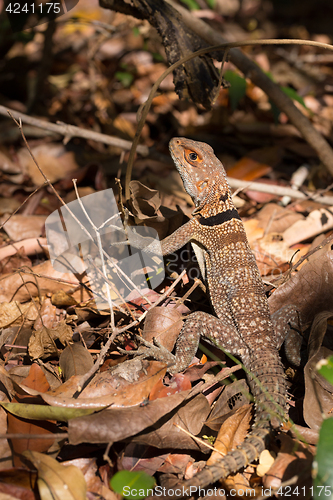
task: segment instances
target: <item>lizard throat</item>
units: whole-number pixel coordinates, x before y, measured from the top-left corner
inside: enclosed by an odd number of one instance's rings
[[[229,221],[234,218],[241,220],[237,210],[238,209],[234,208],[221,212],[217,213],[217,214],[207,218],[201,216],[198,220],[199,223],[205,226],[214,226],[222,224],[225,222]]]

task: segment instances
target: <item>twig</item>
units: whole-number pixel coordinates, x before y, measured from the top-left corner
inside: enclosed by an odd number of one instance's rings
[[[69,434],[66,432],[62,433],[57,433],[41,434],[19,433],[14,433],[0,434],[0,439],[30,439],[28,440],[37,439],[67,439]]]
[[[233,373],[242,369],[242,366],[239,364],[235,364],[235,365],[229,368],[225,368],[225,369],[220,371],[214,378],[214,379],[208,381],[201,384],[200,383],[195,386],[191,391],[188,396],[189,399],[199,393],[201,393],[208,389],[209,389],[214,385],[227,378],[233,374]],[[220,359],[219,362],[221,364],[223,363]]]
[[[35,118],[9,108],[0,105],[0,114],[6,116],[9,114],[18,120],[21,119],[25,123],[63,135],[65,144],[73,137],[79,137],[92,140],[127,150],[131,148],[132,142],[112,136],[88,130],[61,122],[54,124],[42,119]],[[137,149],[142,156],[147,156],[149,152],[148,146],[139,145]]]
[[[35,81],[28,100],[28,113],[32,112],[31,111],[41,98],[43,94],[42,90],[48,77],[50,73],[53,61],[53,36],[56,30],[56,23],[54,19],[47,23],[46,28],[43,33],[44,39],[41,59],[39,60],[37,68],[37,73]]]
[[[286,272],[290,273],[295,270],[307,259],[316,252],[324,247],[333,240],[333,234],[332,234],[326,238],[317,246],[311,250],[305,255],[300,258],[293,266],[293,267]]]
[[[122,13],[128,15],[130,15],[136,18],[140,19],[144,19],[144,16],[140,13],[138,9],[128,3],[123,1],[124,0],[100,0],[100,6],[103,8],[114,10]]]
[[[112,333],[106,343],[101,350],[94,364],[90,370],[82,376],[78,382],[76,392],[72,397],[77,398],[78,396],[95,373],[99,369],[100,365],[104,362],[104,359],[107,354],[110,347],[112,343],[120,331],[116,328],[114,328]]]
[[[134,321],[136,319],[135,318],[132,311],[129,307],[128,304],[119,292],[115,285],[108,278],[96,265],[91,256],[88,256],[88,260],[90,264],[94,269],[95,271],[112,290],[117,296],[120,301],[121,301],[123,305],[127,310],[127,311]]]
[[[174,426],[178,428],[181,432],[185,433],[186,435],[190,437],[195,441],[207,447],[213,451],[220,454],[222,457],[226,454],[222,452],[203,440],[204,439],[199,438],[180,426],[179,424],[173,423]]]
[[[230,187],[237,189],[256,191],[261,192],[273,194],[277,196],[277,197],[288,196],[295,199],[301,200],[305,200],[310,199],[326,205],[333,205],[333,196],[326,196],[318,197],[318,192],[302,192],[291,188],[286,186],[270,185],[262,183],[245,181],[238,179],[228,177],[228,180]]]
[[[333,152],[329,144],[317,130],[313,127],[311,123],[295,105],[291,99],[282,91],[280,87],[267,76],[256,63],[252,61],[241,51],[234,48],[229,51],[229,61],[233,63],[239,70],[257,86],[263,90],[266,94],[276,105],[280,110],[284,112],[306,140],[316,152],[318,156],[330,173],[333,174]],[[172,0],[165,0],[171,5],[181,14],[183,22],[191,29],[200,36],[208,43],[213,45],[225,42],[225,40],[221,34],[199,18],[194,17],[188,10]],[[312,45],[307,40],[299,41],[295,40],[296,44]],[[330,50],[329,46],[325,46]]]
[[[72,179],[77,200],[84,214],[94,231],[96,236],[98,249],[100,257],[102,261],[102,271],[104,276],[106,276],[106,268],[104,255],[102,245],[100,230],[94,223],[86,210],[84,205],[81,199],[77,188],[76,179]],[[113,305],[109,286],[107,285],[106,289],[107,295],[107,299],[110,310],[110,320],[112,329],[115,327]]]
[[[50,181],[49,181],[40,167],[34,155],[33,154],[25,136],[22,125],[21,119],[20,117],[18,122],[8,110],[8,113],[11,117],[18,127],[20,131],[25,144],[33,161],[46,182],[49,186],[61,204],[68,212],[71,216],[84,232],[87,235],[88,239],[94,242],[94,240],[90,233],[87,229],[79,220],[60,196]],[[126,274],[114,263],[113,264],[117,269],[133,286],[137,290],[140,295],[144,297],[147,302],[150,303],[149,299],[147,297],[143,296],[139,289],[135,286]],[[107,259],[109,257],[105,250],[102,248],[103,254]],[[110,220],[113,216],[105,222],[104,225]]]
[[[39,190],[44,188],[48,183],[45,181],[42,185],[38,187],[31,193],[29,195],[14,212],[12,212],[4,222],[0,224],[0,229],[4,228],[3,227],[10,219],[12,217],[27,203],[27,201],[33,197],[35,193],[37,193]]]
[[[333,51],[333,46],[328,44],[306,40],[274,39],[265,39],[261,40],[248,40],[229,43],[225,42],[211,47],[206,47],[184,57],[167,68],[165,72],[157,79],[151,90],[148,98],[142,111],[142,115],[139,121],[130,152],[126,173],[125,182],[125,194],[126,200],[130,200],[130,194],[129,185],[131,178],[134,159],[136,150],[143,127],[154,97],[159,86],[164,79],[177,68],[186,62],[194,58],[214,51],[230,49],[237,47],[252,45],[302,45],[319,47]],[[284,94],[275,83],[273,83],[263,72],[261,76],[269,81],[274,90],[279,89],[274,101],[281,110],[285,111],[289,118],[298,128],[309,143],[316,151],[319,157],[328,169],[333,174],[333,151],[323,137],[314,129],[309,121],[294,105],[289,97]],[[252,74],[247,74],[253,69],[252,66],[258,70],[256,65],[246,58],[249,67],[248,71],[243,73],[259,86],[253,79]],[[285,108],[290,108],[288,114]],[[290,112],[294,108],[296,113]],[[292,120],[291,117],[295,118],[296,114],[297,119]],[[272,91],[269,96],[271,97]]]

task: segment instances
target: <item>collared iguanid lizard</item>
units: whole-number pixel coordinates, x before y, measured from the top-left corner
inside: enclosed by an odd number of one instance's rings
[[[293,359],[293,347],[298,340],[289,324],[299,322],[294,306],[287,306],[271,317],[265,291],[254,256],[249,246],[243,224],[233,203],[224,168],[209,145],[184,138],[173,138],[170,142],[170,152],[188,193],[196,206],[189,221],[161,242],[162,254],[166,255],[176,251],[190,241],[201,247],[205,264],[204,272],[215,316],[199,311],[192,313],[185,322],[176,344],[175,361],[169,372],[174,373],[184,370],[190,363],[197,350],[201,335],[232,354],[240,358],[247,372],[248,382],[255,401],[255,420],[251,431],[242,444],[212,465],[207,466],[191,479],[183,482],[184,488],[192,486],[204,488],[218,480],[238,471],[255,460],[268,445],[274,431],[278,430],[286,415],[287,407],[287,389],[284,371],[278,351],[287,336],[287,352],[289,344],[289,358]]]

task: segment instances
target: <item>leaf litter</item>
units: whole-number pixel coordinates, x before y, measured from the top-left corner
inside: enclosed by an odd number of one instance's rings
[[[110,315],[94,306],[94,292],[85,278],[69,269],[64,275],[52,268],[45,244],[44,225],[47,216],[59,207],[57,198],[44,186],[4,225],[0,251],[14,250],[15,259],[8,265],[8,253],[3,254],[0,286],[1,360],[1,423],[7,422],[12,451],[2,443],[0,451],[6,470],[0,471],[0,490],[18,498],[35,497],[18,465],[38,470],[40,494],[57,498],[86,498],[86,493],[114,499],[108,480],[118,470],[137,467],[151,474],[165,475],[162,484],[170,484],[169,474],[188,477],[204,465],[212,439],[225,452],[245,438],[252,417],[244,377],[225,386],[221,376],[229,362],[216,347],[212,351],[222,362],[208,361],[201,367],[198,357],[184,373],[169,378],[166,365],[119,354],[118,346],[129,352],[140,346],[135,333],[152,342],[154,337],[171,350],[184,314],[199,308],[210,309],[200,285],[182,300],[200,274],[192,251],[166,259],[167,276],[157,289],[114,308],[115,325],[120,332],[102,359],[97,359],[110,334]],[[298,424],[292,435],[280,432],[274,465],[270,456],[262,457],[255,473],[253,466],[224,482],[228,489],[272,487],[297,475],[297,486],[309,488],[314,447],[300,442],[300,435],[314,443],[324,415],[329,416],[332,406],[332,386],[313,370],[317,362],[332,354],[331,326],[332,306],[332,253],[330,241],[292,270],[298,259],[314,248],[317,235],[332,235],[331,207],[316,199],[282,205],[275,195],[251,191],[251,180],[288,187],[294,170],[305,162],[311,164],[305,186],[323,192],[333,180],[318,162],[315,151],[301,139],[300,134],[283,113],[274,114],[266,94],[242,77],[228,61],[225,69],[241,79],[242,94],[222,89],[210,112],[185,101],[178,103],[170,77],[163,82],[161,95],[155,98],[141,138],[153,157],[135,161],[128,215],[133,224],[146,224],[155,228],[161,239],[181,225],[194,208],[168,158],[166,144],[172,135],[184,135],[211,143],[231,175],[249,183],[238,195],[238,206],[269,294],[271,313],[290,303],[297,305],[303,339],[302,368],[288,367],[291,398],[290,416]],[[135,113],[166,64],[156,57],[163,50],[148,23],[80,1],[79,23],[67,17],[57,26],[54,38],[54,62],[41,98],[49,119],[57,120],[131,140],[136,130]],[[120,174],[119,157],[121,147],[106,145],[90,139],[61,144],[59,136],[48,137],[41,128],[25,126],[31,149],[43,170],[67,202],[73,199],[71,177],[78,177],[81,194],[98,192]],[[289,52],[248,48],[248,53],[300,102],[302,110],[327,137],[332,133],[331,62],[320,62],[319,52],[311,48],[297,49],[297,65]],[[0,207],[3,223],[43,181],[20,139],[14,122],[0,121],[4,141],[0,153]],[[40,32],[8,53],[3,70],[13,87],[0,83],[6,106],[26,113],[26,80],[12,82],[8,64],[19,65],[18,54],[30,68],[42,53]],[[247,28],[221,18],[222,3],[217,1],[213,19],[222,29],[248,37]],[[318,67],[319,84],[305,61],[311,56]],[[111,24],[111,34],[91,22],[97,17]],[[5,480],[12,475],[24,485],[19,492]],[[186,269],[186,274],[168,294],[175,275]],[[185,95],[188,91],[178,72],[178,93]],[[311,35],[331,43],[330,37],[310,30]],[[244,22],[247,6],[239,6],[238,15]],[[144,313],[146,320],[126,330],[129,324],[138,321]],[[191,80],[189,93],[195,97],[198,91]],[[11,452],[13,469],[7,472]],[[154,305],[166,293],[163,304]],[[33,114],[44,116],[40,107]],[[281,35],[283,29],[277,22],[276,28]]]

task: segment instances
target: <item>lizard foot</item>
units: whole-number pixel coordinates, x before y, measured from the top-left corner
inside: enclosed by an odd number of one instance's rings
[[[154,338],[152,343],[148,341],[137,335],[136,337],[143,346],[141,346],[135,351],[129,351],[119,348],[118,349],[121,353],[128,354],[132,355],[141,359],[152,358],[157,361],[165,362],[168,366],[172,366],[176,363],[176,359],[174,355]]]

